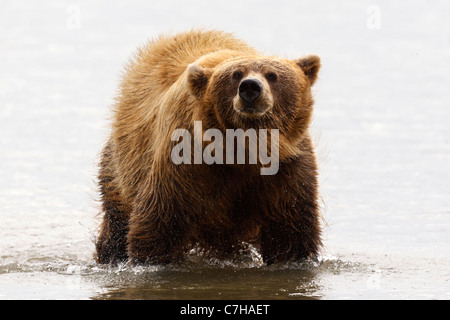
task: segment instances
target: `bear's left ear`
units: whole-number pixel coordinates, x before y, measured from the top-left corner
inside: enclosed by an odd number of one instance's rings
[[[206,89],[208,80],[212,73],[210,69],[202,67],[195,63],[191,63],[187,68],[187,78],[188,86],[191,91],[198,99],[202,99],[204,93]]]
[[[313,85],[317,78],[319,69],[320,69],[321,64],[320,59],[317,55],[309,55],[296,60],[295,62],[303,71],[308,78],[311,84],[312,85]]]

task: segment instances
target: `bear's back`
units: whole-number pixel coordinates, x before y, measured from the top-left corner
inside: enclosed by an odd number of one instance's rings
[[[185,70],[188,65],[201,57],[210,53],[225,50],[231,50],[240,52],[244,54],[256,52],[244,42],[227,33],[219,31],[209,31],[193,30],[188,32],[175,35],[163,35],[151,41],[137,52],[135,60],[130,69],[134,72],[152,79],[156,84],[161,86],[161,89],[166,89],[172,85],[180,76]]]

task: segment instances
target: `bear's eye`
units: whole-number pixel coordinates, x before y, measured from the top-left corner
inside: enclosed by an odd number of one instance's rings
[[[233,78],[234,79],[239,80],[243,77],[243,73],[241,71],[237,71],[235,72],[234,72],[232,76]]]
[[[277,80],[277,76],[276,73],[272,72],[270,72],[266,74],[266,79],[272,82],[276,81]]]

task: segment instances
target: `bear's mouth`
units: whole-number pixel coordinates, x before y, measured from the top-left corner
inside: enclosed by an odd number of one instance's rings
[[[227,122],[228,128],[241,128],[245,130],[252,128],[262,128],[268,126],[271,122],[271,106],[262,103],[256,104],[250,104],[234,103],[231,107],[231,111],[228,115]]]
[[[249,106],[245,106],[244,110],[243,110],[240,112],[251,114],[255,114],[260,113],[256,107],[252,105],[247,105]]]
[[[265,104],[260,101],[256,101],[252,103],[247,103],[245,102],[241,99],[235,99],[233,106],[234,110],[236,111],[239,116],[246,118],[257,118],[263,116],[270,108],[269,106]]]
[[[267,107],[263,108],[265,107],[258,106],[251,104],[253,105],[245,105],[235,106],[235,108],[234,108],[241,117],[248,118],[258,118],[262,116],[266,113],[269,108]]]

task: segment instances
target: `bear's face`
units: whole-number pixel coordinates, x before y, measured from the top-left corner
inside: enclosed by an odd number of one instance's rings
[[[316,56],[308,56],[295,61],[277,58],[267,58],[255,57],[230,59],[213,68],[207,68],[195,63],[188,66],[188,84],[193,95],[201,102],[203,110],[215,116],[218,123],[225,128],[276,128],[283,132],[293,129],[302,130],[308,126],[312,112],[312,100],[310,90],[311,86],[315,82],[320,65],[320,59]]]

